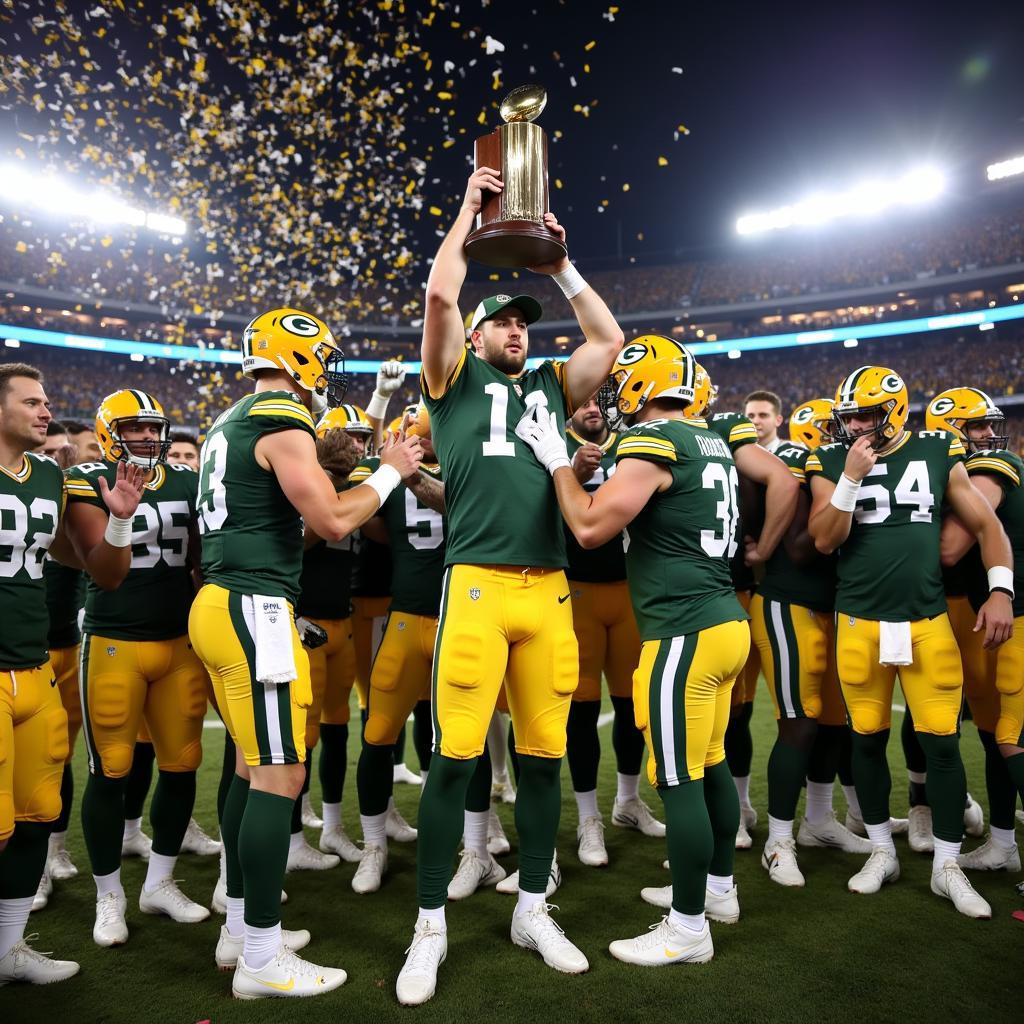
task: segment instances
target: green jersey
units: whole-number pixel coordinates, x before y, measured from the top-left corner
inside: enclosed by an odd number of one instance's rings
[[[1024,615],[1024,462],[1014,453],[1003,450],[987,450],[970,455],[965,466],[970,476],[988,475],[995,479],[1003,489],[1003,498],[997,510],[997,514],[1009,538],[1013,550],[1014,585],[1013,613],[1015,617]],[[976,544],[959,564],[968,563],[967,577],[969,598],[976,609],[987,599],[989,591],[986,572],[980,556],[980,549]]]
[[[916,621],[943,613],[947,609],[940,566],[941,509],[950,472],[965,454],[960,440],[943,431],[908,432],[892,451],[880,456],[861,484],[849,536],[838,551],[836,612],[876,621]],[[804,468],[809,478],[818,473],[837,483],[844,470],[848,449],[840,444],[829,444],[810,454]]]
[[[189,564],[189,526],[193,517],[199,478],[195,471],[185,466],[159,464],[153,472],[153,479],[146,483],[132,525],[130,570],[121,585],[114,591],[103,590],[90,579],[86,591],[84,631],[119,640],[148,641],[170,639],[185,634],[194,591]],[[104,477],[112,490],[116,483],[117,463],[98,462],[78,465],[68,469],[66,483],[69,503],[86,503],[107,512],[100,494],[99,479]]]
[[[300,581],[300,592],[295,608],[297,614],[318,619],[345,619],[351,615],[351,596],[356,534],[352,533],[339,541],[327,541],[322,539],[304,551]]]
[[[784,543],[780,542],[765,566],[764,578],[758,586],[758,592],[768,599],[795,604],[820,612],[834,612],[836,585],[836,555],[818,556],[809,564],[797,565],[786,552]],[[786,443],[777,448],[774,454],[783,461],[808,495],[809,491],[805,468],[810,451],[801,445]]]
[[[46,601],[49,617],[49,628],[47,643],[49,650],[72,647],[80,642],[79,613],[84,606],[86,589],[86,576],[83,571],[66,566],[48,557],[44,563],[43,569],[46,588]]]
[[[626,579],[624,548],[622,535],[615,537],[598,548],[589,550],[581,547],[570,530],[566,526],[565,535],[568,563],[567,576],[569,580],[585,582],[617,582]],[[601,461],[590,480],[583,485],[585,490],[592,493],[611,476],[615,468],[615,452],[618,434],[610,433],[601,445],[602,453]],[[570,459],[587,442],[568,428],[566,434],[568,452]]]
[[[253,451],[261,436],[293,428],[315,435],[313,417],[295,394],[283,390],[253,394],[236,403],[216,420],[203,445],[200,457],[200,479],[197,506],[202,541],[202,567],[204,580],[240,594],[284,597],[294,603],[298,598],[303,548],[303,527],[301,517],[285,495],[275,475],[259,466]]]
[[[631,599],[643,641],[688,634],[726,622],[748,618],[736,597],[727,562],[737,546],[738,498],[738,476],[728,444],[700,421],[652,420],[638,425],[622,434],[617,445],[617,461],[635,457],[655,462],[669,470],[673,481],[666,491],[656,491],[628,528],[625,560]]]
[[[421,504],[414,493],[404,485],[393,490],[378,512],[387,529],[390,541],[391,571],[390,581],[391,611],[433,617],[439,616],[442,582],[445,563],[445,520],[441,514]],[[354,484],[364,480],[379,467],[379,458],[363,460],[352,472],[350,479]],[[440,480],[439,467],[423,466],[424,471]]]
[[[49,625],[44,578],[44,558],[56,535],[65,500],[64,477],[56,462],[48,457],[26,452],[21,467],[16,473],[0,468],[0,623],[0,670],[36,668],[47,661],[47,636]]]
[[[500,564],[544,568],[563,568],[566,564],[563,526],[551,477],[514,430],[527,409],[539,405],[556,414],[559,429],[564,431],[568,405],[563,364],[552,361],[512,378],[467,350],[460,359],[441,398],[432,397],[422,379],[423,397],[430,414],[434,445],[445,482],[448,531],[446,564]]]
[[[707,423],[707,427],[726,440],[732,454],[746,444],[756,444],[757,440],[756,428],[750,420],[738,413],[721,413],[713,415]],[[738,544],[735,552],[730,560],[730,571],[735,590],[753,590],[755,586],[755,576],[752,568],[746,565],[744,558],[744,550],[742,544]],[[744,533],[742,521],[737,526],[737,537],[742,540]]]

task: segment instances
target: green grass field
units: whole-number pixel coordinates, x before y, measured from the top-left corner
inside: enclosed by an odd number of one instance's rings
[[[608,941],[638,933],[657,920],[657,911],[638,898],[642,885],[668,883],[662,842],[608,825],[609,869],[582,868],[575,855],[576,812],[566,772],[559,848],[565,883],[553,899],[562,908],[556,918],[591,960],[590,973],[563,977],[508,940],[513,898],[489,890],[448,908],[449,953],[434,1000],[419,1009],[401,1008],[393,988],[415,918],[414,846],[391,845],[390,874],[378,895],[357,897],[349,886],[354,866],[288,876],[284,924],[313,932],[306,954],[319,963],[344,966],[350,978],[340,990],[315,1000],[233,1001],[229,975],[216,972],[212,956],[222,917],[191,927],[144,915],[136,907],[145,867],[134,859],[123,865],[132,939],[125,947],[102,951],[91,942],[94,894],[78,821],[79,784],[69,846],[82,874],[58,886],[47,909],[33,916],[28,930],[41,933],[36,946],[82,962],[81,975],[49,989],[10,985],[0,991],[0,1022],[43,1022],[49,1017],[78,1022],[195,1022],[385,1020],[406,1016],[425,1022],[468,1021],[794,1020],[937,1022],[973,1017],[988,1022],[1020,1020],[1024,926],[1009,915],[1024,903],[1007,874],[974,877],[995,912],[990,922],[970,922],[928,891],[930,858],[914,855],[898,840],[904,878],[875,897],[853,897],[844,885],[861,858],[823,851],[803,851],[800,856],[808,887],[793,891],[771,884],[758,863],[767,825],[755,829],[753,850],[736,854],[742,918],[738,926],[713,925],[716,955],[711,964],[646,970],[618,963],[607,952]],[[765,822],[765,767],[774,731],[769,702],[761,693],[754,718],[755,752],[752,798]],[[222,733],[209,729],[205,763],[200,772],[196,818],[216,835],[215,799]],[[207,904],[217,876],[217,858],[182,857],[176,874],[191,897]],[[973,725],[965,723],[963,749],[973,793],[984,803],[981,751]],[[615,781],[609,731],[605,726],[599,796],[608,819]],[[905,775],[897,736],[889,744],[894,777],[893,813],[905,813]],[[345,820],[351,835],[359,836],[352,761],[345,798]],[[395,794],[403,814],[415,822],[418,789],[399,785]],[[499,811],[514,845],[511,806]],[[84,751],[79,743],[76,778],[85,779]],[[515,849],[503,862],[515,866]]]

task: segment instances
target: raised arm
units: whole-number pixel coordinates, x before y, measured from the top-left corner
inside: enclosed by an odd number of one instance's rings
[[[784,462],[776,456],[755,444],[747,444],[736,449],[734,456],[738,471],[747,478],[766,487],[765,504],[765,521],[760,535],[755,544],[746,549],[745,558],[748,565],[760,564],[768,560],[785,534],[795,514],[799,492],[799,483]]]

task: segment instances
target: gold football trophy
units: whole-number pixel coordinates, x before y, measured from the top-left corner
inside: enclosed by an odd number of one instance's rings
[[[482,207],[475,228],[467,238],[465,249],[468,256],[489,266],[525,268],[559,259],[566,255],[566,246],[543,222],[544,213],[548,211],[547,139],[543,130],[532,121],[543,111],[547,98],[546,90],[538,85],[525,85],[512,90],[502,102],[499,112],[506,123],[475,141],[475,168],[484,166],[498,169],[504,187],[500,194],[484,190]]]

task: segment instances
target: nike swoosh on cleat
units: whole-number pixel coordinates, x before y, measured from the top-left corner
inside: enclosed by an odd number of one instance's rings
[[[664,947],[663,950],[665,955],[667,959],[674,959],[680,956],[682,952],[681,950],[672,950],[668,947]]]
[[[635,827],[639,824],[638,818],[626,815],[620,814],[616,820],[620,823],[626,824]]]
[[[559,597],[558,600],[558,604],[562,604],[569,599],[571,595],[569,594],[568,594],[563,597]]]
[[[273,989],[281,991],[291,991],[295,986],[295,980],[293,976],[287,983],[277,983],[256,979],[260,984]]]

